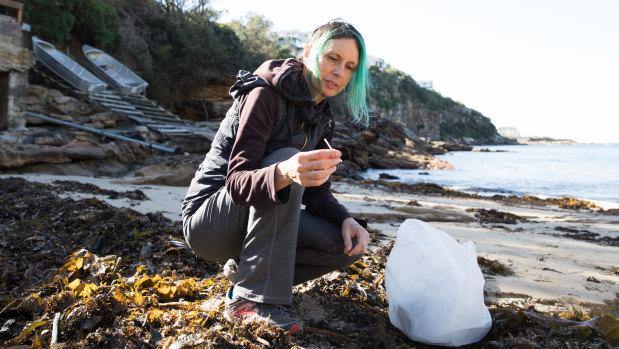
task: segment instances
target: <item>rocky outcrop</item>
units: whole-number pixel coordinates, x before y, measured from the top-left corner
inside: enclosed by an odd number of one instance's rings
[[[154,159],[145,162],[145,166],[135,171],[134,176],[136,178],[129,180],[123,180],[115,181],[115,183],[126,184],[146,184],[176,186],[188,186],[193,178],[197,169],[203,158],[203,155],[190,155],[186,156],[174,155],[164,159]]]
[[[333,142],[333,146],[342,152],[342,157],[345,162],[338,174],[343,175],[352,174],[360,169],[369,168],[377,168],[390,169],[394,168],[411,169],[453,169],[450,164],[434,157],[432,153],[439,153],[432,144],[424,141],[399,122],[395,122],[387,118],[378,118],[366,130],[351,124],[338,124]]]
[[[145,147],[137,143],[99,143],[93,140],[75,139],[67,143],[57,146],[45,144],[26,144],[6,141],[0,142],[0,170],[5,170],[29,172],[38,172],[62,174],[98,175],[116,175],[123,174],[138,162],[150,156],[150,151]]]
[[[28,111],[61,119],[67,121],[71,121],[76,117],[85,116],[92,113],[94,105],[89,104],[73,97],[65,95],[58,90],[48,88],[38,85],[31,85],[27,87],[28,96],[27,107]],[[27,122],[34,125],[44,123],[44,121],[36,118],[28,117]]]
[[[442,141],[454,144],[502,144],[506,141],[499,135],[490,120],[474,110],[458,105],[454,105],[438,110],[433,110],[422,104],[409,101],[401,101],[392,104],[386,108],[375,104],[372,106],[378,113],[382,117],[401,122],[419,137],[434,141]]]
[[[374,88],[369,97],[370,109],[375,112],[381,117],[401,122],[419,137],[434,141],[448,141],[454,143],[476,144],[505,143],[490,120],[474,109],[469,108],[458,102],[442,96],[437,92],[420,87],[411,76],[394,69],[380,69],[373,66],[370,70]]]
[[[98,129],[110,128],[115,126],[118,119],[117,113],[106,111],[108,112],[101,112],[93,114],[89,116],[89,122],[84,125],[85,126],[93,128]]]

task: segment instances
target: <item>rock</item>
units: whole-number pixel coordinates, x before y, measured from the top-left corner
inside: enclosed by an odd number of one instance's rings
[[[0,71],[13,71],[24,72],[34,65],[35,59],[33,53],[29,50],[5,39],[4,33],[2,33],[2,40],[0,40]]]
[[[43,125],[49,123],[48,121],[39,118],[26,115],[26,121],[27,125],[34,126]],[[63,114],[51,113],[46,114],[48,115],[44,115],[60,120],[69,122],[73,122],[75,121],[71,116]],[[45,113],[45,111],[36,111],[37,114]],[[34,111],[31,109],[29,109],[30,112]]]
[[[138,125],[134,127],[134,130],[138,132],[140,135],[142,139],[149,139],[150,137],[150,132],[148,128],[148,127],[142,125]]]
[[[150,158],[144,162],[144,166],[134,172],[135,179],[129,180],[122,180],[116,181],[113,183],[126,184],[149,184],[179,186],[188,186],[193,178],[198,167],[204,158],[204,154],[197,154],[183,155],[173,154]]]
[[[75,98],[68,96],[64,96],[60,91],[56,90],[49,90],[46,100],[48,110],[51,110],[57,113],[75,116],[90,114],[92,110],[89,105]]]
[[[197,134],[191,134],[187,135],[178,135],[171,138],[169,142],[169,146],[180,151],[190,153],[198,153],[203,155],[210,150],[210,146],[212,141],[212,137],[210,138],[205,135]]]
[[[70,142],[68,138],[63,135],[58,133],[59,134],[49,135],[37,135],[33,138],[33,142],[32,143],[37,145],[58,146],[62,146]]]
[[[0,142],[0,168],[9,169],[15,169],[19,168],[23,171],[63,174],[78,174],[82,175],[103,174],[110,174],[117,175],[125,172],[138,161],[147,158],[150,154],[149,150],[138,143],[130,142],[102,144],[82,139],[75,139],[70,142],[61,146],[57,146]]]
[[[495,149],[491,149],[484,147],[480,148],[476,148],[471,150],[474,152],[507,152],[507,150]]]
[[[135,177],[139,177],[132,181],[134,184],[150,184],[176,186],[188,186],[193,178],[197,169],[195,165],[191,163],[181,163],[173,166],[161,165],[155,165],[142,168],[135,172]]]
[[[445,141],[434,141],[430,143],[435,147],[443,151],[443,153],[445,152],[460,151],[470,151],[474,148],[473,147],[467,144],[458,143]]]
[[[89,159],[96,159],[98,160],[106,158],[106,151],[96,143],[90,142],[83,140],[73,140],[73,141],[61,147],[63,153],[72,159],[78,160]]]
[[[469,215],[458,212],[453,210],[432,208],[421,207],[414,205],[406,205],[408,206],[396,207],[393,210],[410,214],[417,219],[419,219],[428,222],[473,222],[476,220]]]
[[[97,137],[93,134],[89,132],[78,130],[69,130],[68,132],[72,138],[73,139],[78,140],[82,140],[87,141],[92,143],[96,143],[97,141]]]
[[[386,180],[393,179],[391,180],[399,179],[399,177],[385,173],[380,173],[379,175],[379,179],[388,179]]]
[[[29,85],[27,90],[28,96],[28,100],[27,102],[28,106],[35,105],[41,105],[46,103],[48,93],[48,89],[42,86],[38,85]]]
[[[3,142],[0,148],[0,168],[15,168],[42,162],[49,163],[64,163],[72,161],[66,154],[63,154],[59,147],[47,146],[39,146],[27,144],[22,144]]]
[[[41,125],[46,123],[46,121],[35,117],[33,117],[26,115],[25,119],[26,121],[26,125],[31,126],[36,126]],[[30,112],[35,112],[40,113],[40,112],[29,109]]]
[[[342,163],[336,166],[336,170],[334,174],[335,175],[337,175],[345,177],[349,177],[354,176],[357,172],[361,171],[361,167],[356,163],[352,161],[346,160],[345,159]]]
[[[397,168],[410,169],[453,169],[450,164],[434,157],[428,149],[432,149],[432,146],[418,137],[403,125],[386,118],[378,118],[366,129],[359,129],[353,125],[345,123],[337,128],[333,141],[333,146],[342,152],[342,158],[356,164],[362,169],[369,167],[389,169]]]
[[[99,112],[89,116],[89,122],[98,127],[93,127],[98,129],[114,127],[116,124],[118,117],[116,113],[112,112]]]
[[[30,85],[27,90],[28,96],[27,109],[31,112],[49,116],[56,115],[67,115],[73,117],[87,115],[93,112],[93,108],[87,103],[75,98],[69,96],[65,96],[62,92],[55,89],[49,89],[42,86],[34,85]],[[28,122],[32,124],[40,124],[45,122],[40,119],[28,118]]]

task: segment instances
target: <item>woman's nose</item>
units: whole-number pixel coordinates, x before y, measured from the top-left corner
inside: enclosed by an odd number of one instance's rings
[[[344,65],[337,65],[334,70],[334,74],[337,75],[342,75],[344,71],[345,67]]]

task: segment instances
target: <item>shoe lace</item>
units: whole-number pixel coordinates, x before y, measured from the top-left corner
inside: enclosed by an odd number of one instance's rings
[[[257,307],[262,315],[266,317],[266,316],[273,315],[288,315],[287,311],[286,311],[282,305],[261,303],[263,304],[257,303]]]

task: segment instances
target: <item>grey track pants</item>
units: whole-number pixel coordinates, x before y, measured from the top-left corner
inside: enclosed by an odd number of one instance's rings
[[[224,187],[207,199],[193,215],[185,218],[183,228],[187,243],[198,256],[210,261],[224,261],[237,258],[239,267],[234,291],[235,295],[258,302],[276,304],[290,304],[292,300],[292,286],[314,278],[343,266],[350,265],[361,256],[350,257],[343,253],[344,245],[341,228],[319,217],[314,216],[301,209],[301,199],[305,188],[292,183],[288,203],[272,206],[240,206],[232,202]],[[264,158],[261,165],[265,167],[287,159],[299,151],[293,148],[283,148]]]

